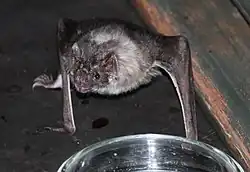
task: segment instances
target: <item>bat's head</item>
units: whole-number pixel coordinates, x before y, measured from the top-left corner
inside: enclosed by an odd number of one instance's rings
[[[118,42],[109,36],[104,36],[108,31],[103,31],[99,29],[93,28],[83,33],[83,30],[78,27],[79,26],[78,22],[70,19],[63,19],[59,21],[58,28],[58,38],[60,58],[63,58],[65,63],[65,68],[70,77],[70,79],[76,90],[83,93],[92,91],[96,91],[100,89],[104,88],[117,78],[117,62],[118,56],[116,52],[118,46]]]
[[[71,49],[71,63],[70,67],[68,71],[69,75],[70,75],[71,81],[74,85],[77,91],[84,93],[92,91],[96,91],[105,87],[110,84],[112,80],[116,79],[117,73],[117,54],[113,51],[107,48],[103,48],[103,46],[107,46],[107,44],[100,45],[90,44],[85,42],[84,45],[79,42],[73,45]]]

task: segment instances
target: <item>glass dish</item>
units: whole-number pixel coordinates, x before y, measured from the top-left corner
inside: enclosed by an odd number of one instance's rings
[[[62,164],[58,170],[58,172],[244,172],[243,168],[231,157],[223,152],[207,144],[196,141],[191,141],[185,138],[175,136],[155,134],[141,134],[139,135],[134,135],[119,137],[102,141],[87,147],[73,155]]]

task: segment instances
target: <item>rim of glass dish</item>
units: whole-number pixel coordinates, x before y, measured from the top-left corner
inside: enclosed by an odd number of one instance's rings
[[[220,150],[206,143],[195,140],[191,140],[180,136],[169,135],[161,134],[153,134],[151,133],[147,134],[139,134],[122,136],[111,138],[106,139],[90,145],[75,153],[64,161],[60,166],[57,172],[60,172],[65,165],[73,158],[81,154],[81,157],[87,156],[89,153],[101,148],[105,150],[106,147],[112,144],[124,141],[138,140],[145,139],[164,139],[169,140],[178,141],[200,147],[201,148],[210,152],[211,152],[212,149],[216,154],[218,156],[224,161],[230,163],[234,162],[233,163],[240,171],[238,172],[245,172],[241,165],[237,162],[234,158]]]

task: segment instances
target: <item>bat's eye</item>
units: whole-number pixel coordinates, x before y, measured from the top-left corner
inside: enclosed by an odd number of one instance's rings
[[[100,78],[100,74],[97,72],[94,73],[94,78],[98,80]]]

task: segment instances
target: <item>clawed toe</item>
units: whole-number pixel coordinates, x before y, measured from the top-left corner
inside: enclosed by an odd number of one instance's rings
[[[38,128],[35,133],[37,134],[41,134],[51,132],[55,132],[64,133],[67,131],[63,128],[49,127],[40,127],[42,128]]]
[[[39,128],[35,131],[36,132],[32,134],[36,135],[40,135],[45,133],[54,132],[62,133],[66,133],[70,134],[72,138],[72,142],[79,146],[80,144],[81,146],[81,140],[77,138],[77,137],[72,134],[74,133],[69,133],[68,130],[62,127],[63,128],[49,127],[41,127]],[[61,123],[60,121],[59,123]]]
[[[36,135],[38,135],[52,131],[49,129],[51,128],[45,127],[40,127],[42,128],[37,128],[35,132],[33,133]]]
[[[32,86],[33,90],[35,87],[40,87],[49,88],[52,83],[53,85],[53,79],[51,75],[49,76],[45,74],[43,74],[34,79],[34,82]]]
[[[49,132],[67,133],[70,135],[73,135],[75,132],[75,127],[72,127],[65,125],[63,121],[57,121],[57,126],[53,127],[54,126],[50,127],[52,126],[39,127],[36,131],[37,134],[41,134]]]
[[[34,79],[34,82],[49,81],[53,80],[52,79],[52,76],[49,76],[45,74],[43,74]]]

